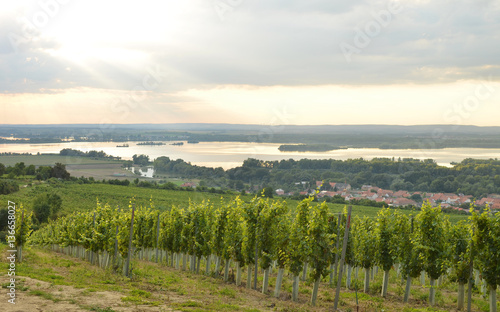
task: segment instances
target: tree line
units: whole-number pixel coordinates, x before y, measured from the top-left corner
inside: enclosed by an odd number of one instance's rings
[[[55,178],[59,179],[68,180],[70,179],[70,175],[67,171],[65,165],[61,163],[57,163],[53,166],[38,166],[30,165],[26,166],[24,162],[20,162],[12,166],[6,166],[0,163],[0,178],[5,174],[7,179],[13,179],[17,177],[26,176],[34,176],[38,180],[47,180],[51,178]]]
[[[307,182],[310,187],[315,188],[315,181],[344,182],[350,183],[354,189],[366,184],[373,185],[384,189],[428,192],[461,193],[478,197],[482,197],[492,193],[500,193],[500,160],[496,159],[483,160],[467,158],[451,167],[440,166],[432,159],[423,160],[408,158],[401,159],[387,158],[375,158],[371,160],[357,159],[340,160],[330,159],[315,160],[311,159],[270,161],[266,161],[250,158],[244,161],[242,165],[228,170],[193,165],[180,159],[173,160],[168,157],[159,157],[153,163],[157,174],[172,174],[186,178],[196,178],[204,180],[208,184],[214,184],[220,186],[233,187],[244,184],[248,185],[269,186],[276,188],[281,188],[287,191],[295,191],[303,188],[303,183],[297,186],[297,182]]]

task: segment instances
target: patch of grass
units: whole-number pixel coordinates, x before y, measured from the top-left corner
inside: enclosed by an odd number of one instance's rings
[[[103,284],[113,284],[117,283],[114,281],[106,280],[101,283]]]
[[[125,302],[129,302],[137,304],[139,304],[143,303],[143,301],[140,297],[136,296],[125,296],[121,298],[121,301]]]
[[[218,311],[238,311],[240,310],[239,306],[231,304],[227,304],[221,303],[222,304],[218,304],[216,308],[217,308]]]
[[[201,307],[203,306],[202,303],[194,301],[189,300],[189,301],[184,302],[175,304],[176,306],[181,307]]]
[[[372,302],[383,303],[384,301],[384,299],[380,297],[372,296],[368,294],[362,292],[358,292],[358,299],[360,302],[365,301]],[[342,294],[341,292],[341,297],[344,298],[354,299],[355,301],[356,295],[354,292],[343,292]]]
[[[92,293],[97,291],[97,290],[93,288],[88,288],[90,289],[85,289],[82,293],[83,296],[90,296],[91,294]]]
[[[33,290],[28,293],[29,295],[38,296],[48,300],[50,300],[56,303],[57,302],[61,301],[60,299],[56,298],[51,294],[41,290]]]
[[[489,307],[489,303],[484,300],[477,300],[473,299],[473,302],[477,305],[481,312],[488,312],[490,311]]]
[[[404,307],[402,311],[405,312],[447,312],[447,310],[443,310],[430,307],[422,308],[418,308]]]
[[[423,301],[428,301],[429,299],[429,294],[427,293],[422,293],[418,295],[418,299],[422,300]]]
[[[130,294],[133,296],[141,297],[145,298],[149,298],[151,297],[151,293],[149,292],[137,289],[130,291]]]
[[[220,295],[221,294],[228,297],[232,298],[236,298],[236,291],[233,289],[226,287],[219,291]]]
[[[374,281],[374,282],[370,284],[370,288],[369,290],[370,294],[375,295],[380,294],[382,289],[382,281],[380,280],[378,281]]]
[[[327,301],[328,302],[334,302],[334,298],[331,291],[324,291],[323,294],[323,300]]]
[[[53,280],[63,280],[64,278],[63,276],[52,274],[48,275],[47,277]]]
[[[115,312],[115,310],[114,310],[110,307],[100,308],[102,307],[94,307],[90,308],[90,311],[99,312]]]
[[[303,287],[299,287],[299,293],[303,294],[307,294],[308,295],[312,293],[311,289],[309,288]]]
[[[29,287],[25,286],[24,285],[25,280],[18,280],[15,285],[17,290],[25,291],[29,289]],[[9,285],[10,287],[10,282],[7,282],[0,285],[2,286],[0,287],[4,288],[8,288]]]

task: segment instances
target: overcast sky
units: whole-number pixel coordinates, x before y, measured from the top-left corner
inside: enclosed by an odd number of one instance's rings
[[[0,1],[0,124],[109,123],[148,123],[213,122],[267,124],[468,124],[500,127],[500,1],[477,0],[463,1],[411,1],[253,0],[116,1],[36,0],[38,1]]]

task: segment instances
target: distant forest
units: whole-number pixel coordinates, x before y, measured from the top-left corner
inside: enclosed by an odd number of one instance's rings
[[[437,165],[433,160],[376,158],[368,161],[363,159],[337,160],[332,159],[318,160],[305,159],[299,160],[264,161],[255,159],[246,159],[242,166],[227,170],[192,165],[180,159],[172,160],[167,157],[159,157],[153,162],[157,174],[165,174],[191,178],[201,179],[203,184],[207,185],[226,186],[241,190],[246,183],[257,187],[268,186],[291,191],[303,188],[302,183],[297,187],[297,182],[307,181],[310,187],[315,188],[315,181],[320,180],[331,182],[347,182],[354,188],[359,188],[365,184],[373,185],[384,189],[431,192],[461,193],[478,197],[482,197],[492,193],[500,193],[500,160],[494,159],[486,160],[466,159],[450,168]]]

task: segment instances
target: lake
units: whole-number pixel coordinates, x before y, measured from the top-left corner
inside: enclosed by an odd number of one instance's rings
[[[116,147],[126,142],[78,142],[35,144],[24,144],[20,143],[6,144],[0,144],[0,152],[33,153],[59,153],[60,149],[69,148],[84,151],[101,150],[110,155],[122,157],[122,159],[132,159],[133,154],[144,154],[149,156],[151,160],[161,156],[167,156],[173,159],[182,159],[196,165],[212,167],[221,167],[225,169],[233,168],[241,165],[246,158],[255,158],[263,160],[272,160],[293,159],[298,160],[303,158],[316,159],[323,159],[332,158],[342,160],[353,158],[371,159],[376,157],[399,158],[434,159],[439,165],[450,166],[450,162],[459,162],[466,158],[490,159],[489,158],[500,158],[500,149],[468,148],[422,149],[390,149],[356,148],[343,149],[326,152],[282,152],[277,149],[282,144],[272,143],[225,142],[202,142],[195,144],[188,144],[185,140],[183,145],[168,145],[152,146],[136,145],[140,142],[127,142],[130,147]]]

